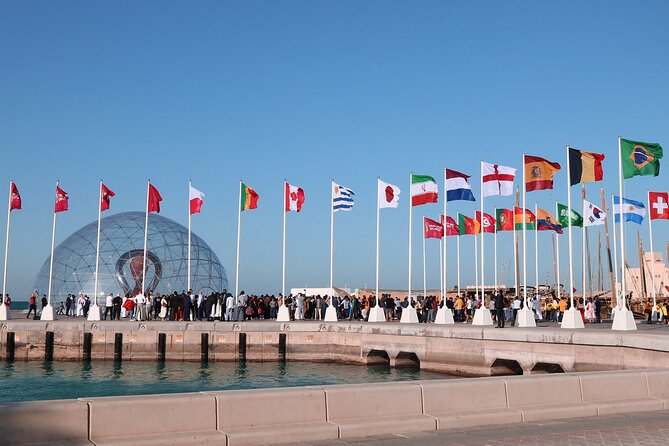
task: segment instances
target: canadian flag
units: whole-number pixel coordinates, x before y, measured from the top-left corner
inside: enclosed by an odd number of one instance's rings
[[[302,188],[285,183],[285,212],[293,211],[300,212],[305,199],[304,192]]]
[[[200,213],[201,208],[205,195],[205,194],[189,185],[189,192],[190,210],[190,214]]]
[[[649,192],[649,200],[650,218],[651,220],[660,219],[669,219],[669,193],[665,192]]]

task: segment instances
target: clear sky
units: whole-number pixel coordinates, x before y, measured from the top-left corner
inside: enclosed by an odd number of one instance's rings
[[[408,190],[409,171],[443,178],[443,165],[472,175],[473,190],[479,198],[479,160],[520,167],[522,151],[565,164],[565,145],[607,154],[604,166],[606,195],[617,191],[617,135],[664,144],[669,150],[667,2],[657,1],[472,2],[322,1],[182,1],[55,2],[0,1],[0,131],[2,206],[10,177],[15,180],[23,196],[23,210],[12,215],[8,289],[15,299],[25,299],[50,248],[54,184],[57,178],[70,196],[70,211],[59,215],[57,243],[97,217],[97,182],[101,177],[116,193],[110,213],[145,209],[145,182],[149,177],[164,197],[162,215],[187,224],[187,179],[207,195],[202,214],[193,218],[193,228],[217,253],[234,283],[238,180],[242,178],[260,194],[259,209],[242,214],[241,288],[251,292],[281,291],[282,179],[305,188],[304,212],[288,214],[287,286],[327,286],[329,274],[330,179],[356,190],[354,211],[335,214],[335,286],[374,286],[376,176],[402,188],[400,209],[381,210],[381,287],[407,287]],[[438,218],[442,203],[414,208],[414,289],[422,288],[420,215]],[[528,203],[554,211],[555,200],[566,201],[566,169],[556,175],[555,190],[528,193]],[[626,181],[626,196],[645,201],[646,188],[669,190],[668,165],[658,179],[639,177]],[[499,235],[500,280],[512,284],[511,234]],[[554,277],[549,234],[540,234],[540,278]],[[462,285],[473,282],[472,238],[462,238]],[[428,240],[428,286],[438,287],[438,243]],[[669,222],[654,225],[655,249],[665,251]],[[492,282],[492,235],[486,239],[486,282]],[[455,284],[455,242],[449,244],[449,287]],[[634,224],[628,225],[630,263],[637,264]],[[511,198],[486,199],[486,210],[512,205]],[[477,204],[453,202],[449,210],[472,214]],[[588,195],[599,203],[599,184],[588,184]],[[534,283],[533,248],[530,252],[529,283]],[[575,266],[579,269],[580,235],[577,230]],[[566,236],[562,244],[562,269],[566,269]],[[647,245],[648,233],[645,221],[641,236]]]

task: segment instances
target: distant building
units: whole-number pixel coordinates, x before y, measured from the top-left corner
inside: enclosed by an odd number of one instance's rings
[[[653,287],[652,276],[653,267],[654,265],[655,285],[656,296],[664,298],[669,297],[669,268],[665,264],[662,253],[658,252],[645,252],[644,255],[646,288],[648,297],[652,297],[652,291]],[[641,275],[641,268],[626,268],[626,293],[633,292],[633,299],[637,299],[643,297],[643,283]]]

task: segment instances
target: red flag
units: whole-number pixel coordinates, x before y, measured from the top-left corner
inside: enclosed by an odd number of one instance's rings
[[[495,233],[495,219],[490,215],[486,213],[483,214],[483,221],[481,221],[481,212],[476,210],[476,220],[481,223],[482,231],[485,233]]]
[[[457,222],[450,216],[446,218],[445,227],[445,235],[448,236],[458,236],[459,234],[459,228]],[[445,216],[441,215],[441,223],[443,227],[444,225],[444,217]]]
[[[153,185],[149,184],[148,197],[148,205],[147,212],[155,212],[160,213],[160,201],[162,201],[162,197],[158,191]]]
[[[651,220],[660,219],[669,219],[669,193],[665,192],[649,192],[649,200],[650,218]]]
[[[443,237],[444,233],[444,229],[442,225],[438,222],[428,218],[424,216],[424,238],[435,238],[439,239]]]
[[[56,188],[56,196],[55,207],[54,212],[56,213],[66,211],[68,210],[68,202],[69,198],[68,194],[64,191],[58,186]]]
[[[10,207],[10,211],[13,210],[20,210],[21,208],[21,198],[18,189],[13,181],[12,183],[11,181],[11,192]]]
[[[285,182],[285,212],[293,211],[300,212],[303,204],[305,200],[305,195],[303,189],[289,184]]]
[[[113,191],[108,188],[102,183],[101,186],[101,197],[100,210],[101,212],[109,209],[110,205],[110,197],[114,197],[116,195]]]

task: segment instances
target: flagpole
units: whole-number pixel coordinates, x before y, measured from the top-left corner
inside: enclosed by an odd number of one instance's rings
[[[609,274],[609,279],[611,283],[611,302],[613,302],[613,298],[615,294],[616,284],[614,277],[613,263],[611,257],[611,250],[609,232],[609,226],[608,224],[609,218],[605,218],[604,221],[605,226],[606,242],[607,256],[608,260]],[[605,198],[604,188],[602,187],[600,191],[602,206],[603,211],[609,216],[615,215],[610,211],[609,205],[607,206]],[[613,227],[615,234],[615,224]]]
[[[42,316],[44,316],[44,320],[54,320],[53,312],[53,308],[51,305],[52,279],[53,275],[53,262],[55,241],[56,225],[56,221],[57,213],[54,207],[54,212],[52,230],[52,236],[51,251],[50,262],[49,279],[47,301],[47,305],[42,311]],[[57,179],[56,186],[56,203],[58,198],[57,194],[57,190],[59,186],[59,182]]]
[[[485,218],[484,213],[484,198],[485,194],[483,188],[483,160],[481,160],[480,168],[481,168],[480,182],[481,186],[481,230],[480,234],[481,242],[481,257],[480,261],[481,265],[481,308],[485,308],[485,267],[484,244],[484,235],[485,231],[484,222]]]
[[[89,316],[88,320],[94,320],[92,321],[100,320],[99,314],[100,312],[98,304],[99,269],[100,244],[101,222],[101,218],[102,188],[103,182],[101,178],[99,185],[98,215],[97,236],[96,251],[95,278],[94,297],[93,304],[89,310]]]
[[[331,184],[331,205],[330,234],[330,280],[329,282],[330,292],[333,293],[333,263],[334,241],[334,191],[335,183],[333,178]]]
[[[582,225],[582,289],[582,294],[583,304],[585,307],[586,287],[586,246],[587,242],[586,237],[586,231],[585,218]],[[585,216],[585,186],[582,182],[582,215]]]
[[[514,219],[513,223],[514,245],[513,253],[514,257],[514,275],[515,293],[515,297],[519,297],[519,292],[518,269],[518,262],[517,239],[517,231],[515,223],[515,207],[514,210]]]
[[[378,192],[380,184],[380,177],[377,177],[377,198],[376,221],[376,262],[375,266],[376,276],[375,295],[376,297],[376,307],[380,307],[379,303],[380,299],[379,294],[379,260],[380,222],[380,207],[379,194]]]
[[[557,290],[557,295],[558,301],[561,296],[561,292],[560,269],[560,260],[559,237],[556,233],[556,260],[557,266],[556,271]],[[558,203],[556,200],[556,215],[559,223],[559,214]]]
[[[6,320],[11,319],[11,315],[4,304],[4,299],[6,292],[7,271],[8,265],[8,250],[10,231],[11,201],[12,203],[12,187],[14,181],[10,180],[9,185],[9,192],[7,212],[6,240],[5,247],[4,267],[3,278],[3,285],[2,294],[0,297],[0,320]]]
[[[617,237],[615,223],[615,214],[614,195],[612,194],[611,202],[614,207],[612,212],[613,218],[613,239],[614,261],[614,288],[612,291],[613,296],[615,297],[616,305],[616,309],[620,308],[620,300],[618,296],[618,291],[617,286],[619,278],[618,275],[618,265],[617,242]]]
[[[478,296],[479,290],[479,262],[478,255],[479,251],[478,244],[478,239],[477,235],[474,235],[475,245],[475,259],[474,257],[475,265],[475,289],[476,299],[478,302],[479,294]]]
[[[409,207],[409,231],[408,266],[409,266],[408,271],[408,308],[411,307],[412,299],[411,293],[412,289],[412,207],[413,209],[411,194],[412,175],[410,172],[409,192],[410,190]]]
[[[457,267],[457,289],[458,297],[461,297],[461,292],[460,271],[460,235],[458,230],[457,241],[456,240]]]
[[[574,308],[573,266],[573,245],[572,222],[571,188],[570,166],[569,159],[569,145],[567,145],[567,186],[568,192],[567,196],[568,200],[567,208],[568,217],[568,232],[569,254],[569,271],[570,283],[569,287],[570,297],[570,308]]]
[[[440,266],[439,264],[440,270],[440,279],[441,291],[440,289],[441,295],[441,299],[443,303],[444,297],[444,293],[443,270],[443,247],[441,242],[441,240],[439,244]]]
[[[526,197],[526,193],[525,154],[523,151],[523,190],[522,194],[523,206],[523,225],[522,229],[523,233],[523,288],[524,288],[523,292],[524,308],[527,308],[528,301],[527,300],[527,273],[526,250],[526,232],[527,220]]]
[[[426,262],[425,243],[426,239],[425,234],[425,217],[423,217],[423,230],[422,245],[423,267],[423,298],[425,299],[427,295],[426,278]]]
[[[190,207],[190,190],[192,186],[192,182],[189,178],[189,189],[188,212],[188,250],[187,273],[187,291],[190,291],[191,287],[191,231],[192,233],[191,225],[192,213]]]
[[[651,283],[652,287],[653,307],[654,311],[657,303],[656,300],[655,270],[655,266],[653,246],[652,216],[652,213],[650,199],[650,193],[651,192],[647,191],[647,200],[649,213],[648,214],[649,232],[650,242],[651,264],[651,274],[652,278]]]
[[[494,283],[494,288],[498,288],[498,269],[497,242],[497,225],[496,221],[497,217],[497,207],[495,207],[494,210],[495,223],[494,228]]]
[[[239,294],[239,273],[240,251],[240,243],[241,221],[241,207],[242,185],[242,181],[240,178],[239,187],[238,214],[237,240],[236,261],[235,284],[235,300]]]
[[[443,198],[444,202],[443,210],[444,214],[444,227],[443,250],[442,254],[443,258],[443,262],[442,266],[443,274],[443,293],[442,300],[444,303],[444,309],[445,307],[445,300],[447,297],[447,225],[448,227],[447,218],[448,220],[447,211],[447,196],[446,173],[446,166],[444,166],[444,194]]]
[[[535,227],[535,284],[536,286],[535,291],[535,295],[538,299],[539,293],[539,278],[538,255],[538,231],[539,233],[538,226],[538,209],[536,201],[535,204],[535,216],[537,220]]]
[[[145,217],[145,233],[144,237],[143,258],[142,281],[142,286],[141,291],[143,295],[146,288],[145,284],[146,268],[146,258],[147,254],[148,234],[149,212],[149,205],[150,183],[150,178],[147,182],[147,199]]]
[[[286,188],[287,182],[284,178],[284,189],[282,209],[283,211],[283,234],[282,257],[282,294],[283,298],[282,302],[282,306],[285,306],[285,302],[286,298],[285,290],[286,258],[286,211],[285,207],[287,198],[286,193]]]

